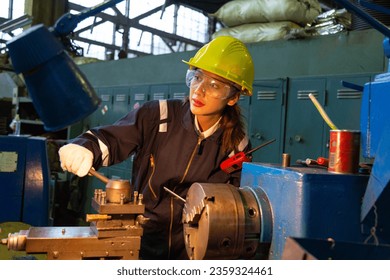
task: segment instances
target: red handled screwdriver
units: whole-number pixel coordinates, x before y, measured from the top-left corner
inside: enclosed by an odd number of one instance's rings
[[[220,164],[220,168],[225,172],[229,174],[237,170],[241,170],[243,162],[249,162],[253,159],[252,158],[251,154],[261,148],[275,141],[277,139],[273,139],[269,141],[268,141],[245,153],[244,152],[240,152],[227,159]]]

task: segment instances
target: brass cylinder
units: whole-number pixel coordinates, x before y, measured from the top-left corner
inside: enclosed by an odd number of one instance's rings
[[[289,167],[290,165],[290,158],[291,160],[290,154],[286,153],[283,153],[282,156],[282,167]]]

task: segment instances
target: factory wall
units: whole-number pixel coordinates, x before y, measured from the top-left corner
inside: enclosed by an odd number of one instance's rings
[[[340,129],[359,129],[361,91],[359,87],[372,80],[376,74],[384,72],[388,66],[383,51],[383,35],[372,29],[348,32],[332,35],[293,40],[283,40],[251,44],[248,47],[255,63],[255,72],[254,93],[252,97],[242,97],[240,102],[247,124],[252,145],[256,146],[272,138],[277,139],[274,143],[254,153],[254,161],[277,163],[281,163],[281,154],[285,152],[291,154],[292,162],[310,157],[327,156],[329,135],[329,129],[308,97],[308,93],[313,93]],[[91,127],[112,123],[128,111],[148,100],[168,98],[182,98],[189,93],[184,81],[187,65],[181,60],[188,60],[195,52],[171,54],[92,63],[81,65],[81,69],[86,75],[102,100],[100,108],[86,120],[73,126],[69,133],[69,139]],[[108,177],[130,178],[131,159],[119,165],[99,170]],[[342,81],[354,84],[353,88],[345,86]]]

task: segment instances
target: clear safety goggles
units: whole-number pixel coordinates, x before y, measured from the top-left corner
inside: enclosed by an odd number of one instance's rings
[[[189,88],[194,90],[199,89],[206,95],[215,98],[222,99],[226,99],[232,96],[235,91],[238,91],[238,89],[232,85],[209,76],[197,68],[196,70],[188,70],[186,77],[186,83]]]

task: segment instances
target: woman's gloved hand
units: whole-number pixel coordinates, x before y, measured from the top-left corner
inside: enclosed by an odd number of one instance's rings
[[[83,177],[87,175],[92,167],[93,163],[93,153],[88,149],[76,144],[71,143],[64,146],[59,149],[59,155],[62,169],[73,173],[80,177]]]

